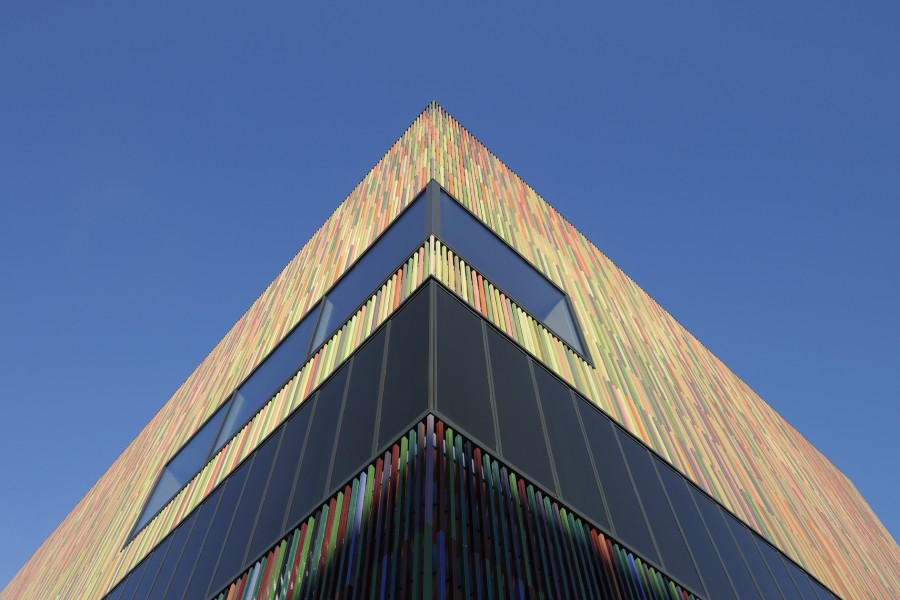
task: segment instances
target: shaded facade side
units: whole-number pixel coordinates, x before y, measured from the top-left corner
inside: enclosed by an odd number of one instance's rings
[[[333,596],[425,595],[579,597],[668,598],[834,598],[827,591],[773,549],[439,285],[432,283],[419,292],[244,462],[109,595],[110,599],[203,597],[223,593],[218,597],[283,598],[306,594]],[[505,411],[520,412],[522,427],[509,427]]]

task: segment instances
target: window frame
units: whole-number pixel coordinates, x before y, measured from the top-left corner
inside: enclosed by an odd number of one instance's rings
[[[564,301],[568,315],[572,319],[573,332],[581,349],[576,348],[529,309],[514,294],[510,294],[497,282],[496,278],[487,276],[477,265],[477,260],[471,261],[456,249],[442,237],[443,227],[441,216],[439,197],[436,206],[436,217],[432,223],[432,235],[490,282],[492,286],[515,303],[538,322],[562,343],[592,367],[595,367],[588,354],[587,346],[571,300],[568,294],[493,230],[476,215],[433,179],[428,186],[433,185],[442,192],[473,220],[475,225],[483,229],[507,249],[529,269],[543,280],[559,293]]]

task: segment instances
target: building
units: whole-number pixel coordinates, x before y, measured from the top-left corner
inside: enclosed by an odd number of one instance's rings
[[[7,586],[2,598],[134,598],[412,596],[827,599],[900,597],[900,550],[848,479],[518,177],[435,103],[422,113],[220,342]]]

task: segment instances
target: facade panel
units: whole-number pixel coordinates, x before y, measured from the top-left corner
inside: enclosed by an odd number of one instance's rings
[[[200,587],[210,582],[207,596],[228,587],[230,594],[250,588],[262,597],[287,598],[290,583],[314,594],[380,590],[380,586],[422,595],[437,593],[508,594],[520,591],[536,596],[624,594],[626,598],[639,598],[651,588],[633,588],[596,562],[598,557],[562,538],[535,511],[542,507],[564,516],[563,529],[579,523],[618,548],[621,554],[660,582],[679,598],[777,598],[780,592],[757,548],[763,541],[578,395],[524,353],[510,345],[503,351],[520,353],[518,372],[484,354],[483,359],[491,380],[504,376],[521,379],[520,394],[565,399],[601,419],[615,454],[628,447],[622,463],[633,498],[643,498],[642,523],[660,551],[660,558],[631,551],[640,537],[620,526],[616,535],[589,516],[597,508],[596,497],[566,496],[576,482],[558,492],[521,477],[519,464],[527,465],[531,458],[504,451],[488,452],[465,433],[479,427],[479,412],[458,414],[452,423],[435,407],[429,417],[415,416],[403,429],[409,434],[378,451],[361,471],[322,488],[318,477],[297,479],[298,489],[305,489],[307,513],[276,514],[273,522],[284,523],[266,547],[248,553],[240,564],[229,557],[242,539],[255,539],[265,521],[256,517],[255,506],[266,506],[273,494],[283,494],[272,482],[280,470],[291,483],[296,468],[277,467],[293,430],[306,427],[304,418],[321,399],[342,398],[344,410],[355,403],[353,392],[368,398],[370,390],[347,383],[357,359],[381,348],[368,343],[317,391],[315,402],[303,405],[236,471],[242,489],[239,506],[216,511],[206,540],[191,552],[218,559],[198,561],[191,578],[169,586],[168,595],[189,598],[201,595]],[[435,361],[454,359],[438,352],[440,336],[465,323],[490,328],[498,343],[506,343],[498,332],[439,285],[432,282],[374,336],[377,341],[402,317],[409,328],[436,332],[438,340],[406,370],[436,371]],[[549,410],[533,434],[554,458],[550,478],[557,482],[566,459],[579,460],[569,438],[551,433],[563,424],[577,430],[576,440],[601,425],[590,417],[582,428],[575,406],[569,408],[572,419],[555,419]],[[193,515],[121,582],[109,597],[144,597],[133,591],[150,584],[160,562],[193,519]],[[309,439],[328,440],[337,450],[357,441],[344,439],[343,419],[313,419]],[[286,549],[304,524],[310,531],[308,557],[291,564]],[[384,413],[396,414],[408,400],[391,394],[377,403],[376,420]],[[365,556],[349,550],[370,534],[375,549]],[[264,494],[255,490],[254,479],[273,470]],[[783,563],[800,575],[807,592],[817,584],[790,563]],[[529,501],[515,510],[504,504],[517,494]],[[596,490],[592,467],[579,463],[590,472],[582,483]],[[453,569],[472,570],[472,587],[465,587],[466,577]],[[316,569],[336,581],[323,588]],[[492,413],[501,399],[490,394],[486,399]],[[541,582],[535,569],[545,569],[552,576]],[[375,575],[356,572],[361,560]],[[435,427],[443,428],[450,437],[437,438]],[[239,489],[228,479],[223,486],[226,491]],[[280,573],[275,580],[265,573],[270,567]],[[748,551],[757,552],[758,561],[747,561]],[[622,483],[613,481],[612,494],[618,494]],[[366,519],[377,533],[365,534]],[[159,577],[168,582],[170,575],[160,569]],[[455,303],[463,312],[445,310]],[[398,545],[397,536],[411,536]],[[257,588],[260,579],[270,582]],[[758,588],[754,581],[768,582]]]
[[[472,373],[472,382],[459,383],[440,357],[459,353],[460,339],[441,339],[439,322],[420,330],[408,324],[423,315],[397,320],[384,329],[386,357],[376,389],[366,391],[378,401],[372,441],[378,449],[392,443],[422,411],[446,409],[446,424],[464,421],[470,412],[482,414],[469,435],[489,454],[519,470],[541,494],[624,545],[611,555],[627,561],[631,547],[654,574],[711,597],[759,597],[778,587],[785,597],[832,595],[807,575],[803,568],[842,597],[900,597],[900,550],[851,484],[799,434],[522,181],[436,104],[426,109],[215,348],[2,592],[5,597],[100,597],[114,587],[119,598],[158,592],[169,558],[153,549],[182,541],[169,535],[183,523],[193,526],[183,549],[221,546],[232,526],[208,526],[234,514],[243,491],[233,491],[255,451],[291,414],[309,404],[312,429],[298,456],[299,477],[277,489],[293,488],[291,501],[271,500],[262,491],[256,503],[287,503],[286,527],[307,517],[339,481],[365,458],[366,441],[351,439],[344,455],[334,439],[358,438],[372,402],[364,399],[343,422],[350,358],[426,281],[437,280],[476,316],[483,343],[455,367]],[[212,457],[192,475],[179,471],[165,497],[138,521],[151,491],[177,453],[221,406],[238,409]],[[457,256],[450,231],[443,240],[428,211],[404,213],[410,223],[422,218],[433,226],[402,228],[412,236],[381,234],[420,195],[439,198],[465,223],[473,216],[486,226],[486,242]],[[577,486],[573,469],[587,469],[576,439],[564,438],[572,415],[548,405],[540,392],[544,368],[572,393],[595,488]],[[180,559],[169,585],[192,586],[188,598],[213,580],[197,583],[200,573],[219,564],[204,550],[190,571]],[[579,545],[563,554],[572,572],[585,573],[579,593],[603,583],[589,571],[589,550]],[[270,540],[267,533],[257,540],[242,519],[234,536],[244,537],[240,563]],[[315,589],[338,590],[342,558],[316,575]],[[676,566],[677,525],[698,571],[692,576],[687,562]],[[510,568],[498,580],[510,590],[522,587],[527,568]],[[414,562],[397,561],[398,582],[420,567],[423,578],[439,576]],[[548,561],[551,589],[576,594]],[[647,490],[654,485],[648,463],[657,471],[668,501]],[[421,370],[409,366],[436,351],[438,364]],[[684,502],[684,489],[700,501],[703,519]],[[495,532],[515,548],[521,541],[509,528]],[[758,554],[748,554],[745,535],[757,536]],[[486,245],[501,249],[489,255],[507,263],[476,256]],[[380,235],[387,241],[376,251],[365,254]],[[317,437],[316,421],[330,432],[331,438]],[[296,355],[272,349],[304,346]],[[385,402],[397,402],[391,415],[380,409]],[[210,496],[219,504],[212,514],[206,508]],[[527,379],[510,379],[526,365]],[[343,377],[341,393],[327,390]],[[219,579],[231,577],[231,567],[222,567]],[[762,537],[790,558],[786,562]],[[692,483],[680,482],[670,465]],[[733,525],[731,513],[749,526]],[[374,497],[363,488],[356,499]]]

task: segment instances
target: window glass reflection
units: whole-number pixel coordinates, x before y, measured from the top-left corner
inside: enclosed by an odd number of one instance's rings
[[[370,457],[373,451],[374,424],[382,375],[382,367],[386,333],[386,327],[358,350],[352,359],[349,385],[346,396],[346,405],[341,422],[341,428],[336,449],[329,488],[334,488],[353,476]]]
[[[596,480],[587,445],[582,432],[573,398],[568,388],[535,361],[531,361],[533,366],[533,371],[552,453],[561,495],[573,508],[581,512],[606,529],[610,528],[604,503]]]
[[[180,488],[182,484],[167,468],[161,476],[150,498],[147,503],[143,512],[135,527],[135,532],[139,531],[172,497]]]
[[[310,403],[305,403],[288,421],[284,429],[284,438],[274,466],[265,498],[263,502],[248,553],[250,557],[259,556],[282,532],[282,525],[290,498],[306,437],[312,411]]]
[[[347,320],[358,307],[375,292],[376,288],[404,261],[405,261],[426,238],[425,217],[426,202],[418,200],[425,194],[421,194],[409,207],[364,254],[327,295],[320,320],[312,346],[317,349],[340,324]]]
[[[316,507],[326,494],[327,475],[332,461],[336,430],[341,412],[349,369],[344,365],[319,392],[315,401],[313,419],[307,437],[306,447],[299,472],[293,498],[289,510],[288,526],[296,524]]]
[[[205,463],[214,439],[226,412],[227,404],[217,411],[193,437],[169,464],[167,468],[182,484],[187,482],[199,469]]]
[[[548,282],[545,277],[512,250],[491,231],[442,190],[440,197],[440,231],[437,236],[486,277],[508,294],[527,311],[540,320],[571,347],[580,353],[584,353],[575,330],[575,326],[563,293]]]
[[[312,331],[315,326],[317,309],[313,309],[303,320],[259,366],[247,380],[242,384],[234,398],[232,407],[215,443],[214,452],[223,446],[296,372],[305,361]]]
[[[223,426],[216,440],[214,453],[220,449],[234,436],[256,411],[259,407],[253,398],[244,394],[242,390],[238,390],[237,394],[232,398],[230,410]]]

